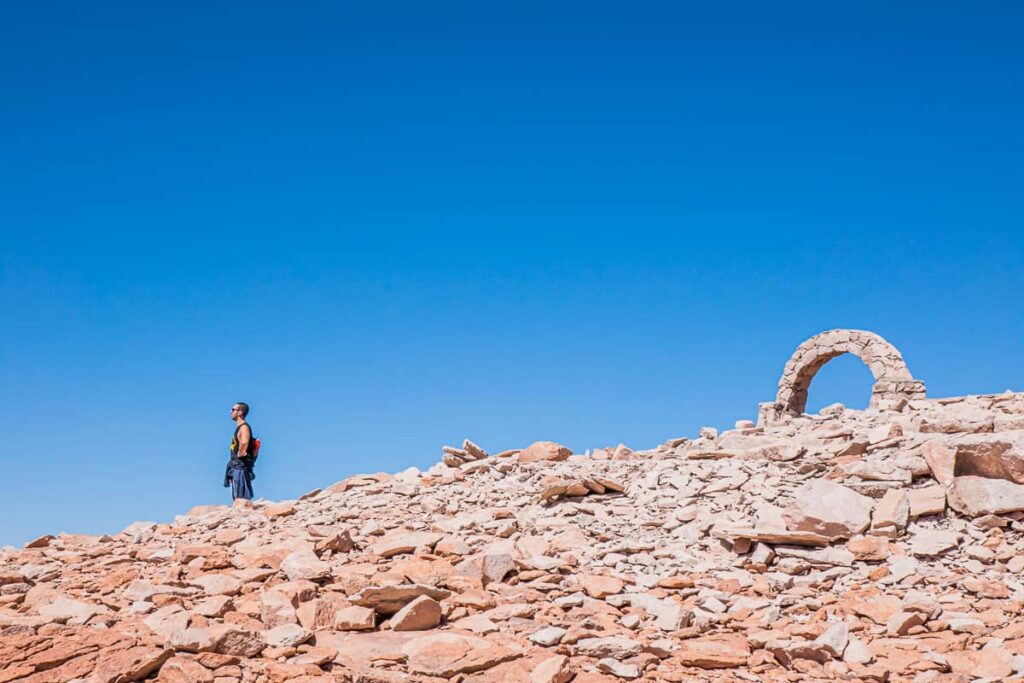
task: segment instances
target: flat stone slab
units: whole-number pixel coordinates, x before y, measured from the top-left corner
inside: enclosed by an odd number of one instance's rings
[[[772,544],[780,544],[799,545],[817,547],[825,547],[831,544],[830,538],[810,531],[791,531],[783,529],[765,529],[733,527],[719,529],[712,532],[713,536],[732,540],[737,539],[747,539]]]

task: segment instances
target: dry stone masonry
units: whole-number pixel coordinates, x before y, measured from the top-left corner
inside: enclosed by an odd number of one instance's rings
[[[900,409],[908,400],[925,399],[924,383],[913,378],[900,352],[883,338],[871,332],[848,329],[837,329],[823,332],[805,341],[798,347],[785,366],[775,402],[761,405],[760,421],[777,421],[787,415],[800,415],[805,411],[811,380],[828,361],[849,352],[861,359],[871,371],[875,379],[871,396],[870,407],[882,409]]]
[[[945,682],[1024,680],[1024,393],[926,399],[894,349],[870,333],[823,334],[803,346],[788,366],[771,419],[738,421],[730,431],[707,428],[642,451],[620,444],[577,453],[550,441],[492,455],[471,441],[446,449],[431,469],[353,476],[294,500],[196,508],[168,523],[138,522],[111,536],[48,535],[0,552],[0,683],[285,683],[612,683],[616,681],[883,681]],[[885,385],[867,410],[853,411],[836,404],[813,415],[795,413],[820,359],[842,348],[862,355]]]

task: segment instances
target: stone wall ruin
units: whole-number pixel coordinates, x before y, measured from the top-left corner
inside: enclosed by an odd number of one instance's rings
[[[847,329],[834,329],[815,335],[799,345],[785,366],[774,402],[762,403],[759,412],[759,424],[770,424],[782,420],[787,416],[799,416],[805,412],[810,384],[819,370],[831,360],[846,353],[854,354],[867,365],[875,378],[869,408],[899,410],[908,400],[925,398],[925,385],[912,376],[901,354],[894,346],[878,335],[868,331]]]

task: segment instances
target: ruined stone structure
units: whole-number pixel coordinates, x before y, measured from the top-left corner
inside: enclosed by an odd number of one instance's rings
[[[899,409],[907,400],[925,398],[925,384],[914,378],[899,351],[879,335],[867,331],[846,329],[835,329],[818,334],[800,344],[785,366],[775,402],[760,404],[759,423],[768,424],[778,421],[787,415],[800,415],[805,411],[810,384],[819,370],[832,359],[846,353],[853,353],[866,364],[875,378],[869,407],[881,409]]]

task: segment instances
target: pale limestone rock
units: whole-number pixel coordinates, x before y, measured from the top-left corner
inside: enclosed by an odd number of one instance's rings
[[[218,625],[209,627],[214,635],[216,643],[215,651],[219,654],[231,655],[241,657],[254,657],[263,651],[267,646],[262,632],[254,631],[230,624]]]
[[[618,659],[622,659],[639,654],[642,650],[642,644],[638,641],[620,636],[611,636],[607,637],[596,637],[580,639],[574,647],[576,654],[598,658],[612,657]]]
[[[202,652],[214,652],[217,646],[217,638],[211,630],[206,628],[183,628],[168,629],[165,635],[164,643],[166,647],[172,648],[176,651],[197,653]]]
[[[823,648],[834,658],[841,658],[849,642],[849,626],[844,622],[835,622],[830,625],[822,634],[815,639],[815,643],[819,645]]]
[[[911,540],[910,550],[912,554],[919,556],[933,556],[942,554],[958,545],[960,536],[957,532],[933,529],[916,529]]]
[[[975,517],[990,514],[1000,514],[1024,510],[1024,486],[1004,479],[994,479],[975,476],[956,476],[946,498],[951,508],[965,515]]]
[[[429,532],[396,532],[385,536],[370,547],[371,551],[380,556],[386,558],[401,554],[411,553],[420,547],[431,548],[443,538],[444,534]]]
[[[867,644],[856,638],[851,638],[843,654],[843,659],[846,663],[851,664],[865,665],[873,661],[874,656]]]
[[[40,616],[52,621],[72,625],[85,623],[95,616],[109,611],[106,607],[64,597],[60,597],[54,601],[39,607],[38,612]]]
[[[279,590],[269,590],[260,594],[260,617],[265,628],[270,629],[283,624],[297,623],[296,600],[290,596]]]
[[[861,495],[842,485],[827,480],[817,479],[805,485],[794,494],[794,506],[784,513],[789,530],[808,531],[833,539],[848,538],[867,529],[871,520],[871,512],[874,502],[868,497]]]
[[[909,519],[910,509],[910,502],[904,490],[900,489],[889,489],[876,505],[872,514],[871,533],[877,535],[882,535],[890,537],[896,537],[905,529]]]
[[[288,576],[289,580],[305,579],[315,581],[331,576],[330,564],[320,560],[312,550],[305,549],[295,551],[289,554],[281,564],[281,570]]]
[[[264,632],[264,639],[267,645],[271,647],[296,647],[306,642],[314,635],[309,631],[297,624],[283,624]]]
[[[951,448],[946,442],[940,439],[935,439],[925,443],[922,448],[922,454],[929,466],[935,479],[942,485],[948,487],[952,482],[955,469],[955,449]]]
[[[946,489],[941,483],[916,489],[910,489],[906,491],[910,508],[909,515],[914,518],[927,515],[940,514],[945,510],[946,500]]]
[[[567,631],[563,628],[552,626],[548,626],[535,632],[528,637],[530,641],[545,647],[551,647],[560,643]]]
[[[640,677],[640,669],[634,664],[627,664],[612,658],[605,658],[598,661],[596,667],[598,671],[610,674],[619,678],[630,680]]]
[[[339,609],[334,613],[333,628],[339,631],[352,631],[371,630],[375,628],[375,618],[376,614],[374,609],[355,605]]]

